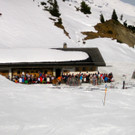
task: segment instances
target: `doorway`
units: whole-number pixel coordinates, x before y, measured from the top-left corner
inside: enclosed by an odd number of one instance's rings
[[[61,74],[61,69],[59,68],[57,69],[56,70],[56,78],[60,76]]]

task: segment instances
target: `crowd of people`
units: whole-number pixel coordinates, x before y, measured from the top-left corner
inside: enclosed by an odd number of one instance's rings
[[[63,79],[64,83],[68,84],[69,85],[80,85],[82,83],[89,83],[93,85],[100,85],[101,83],[105,83],[114,81],[113,79],[113,75],[112,73],[106,74],[102,74],[101,72],[101,75],[98,71],[98,73],[90,74],[82,74],[70,75],[66,76],[68,75],[63,75]]]
[[[56,78],[55,76],[44,74],[40,72],[39,72],[38,76],[36,75],[24,74],[24,73],[20,75],[17,75],[13,76],[12,81],[16,83],[29,84],[47,84],[60,85],[62,83],[69,85],[78,86],[76,85],[81,85],[81,83],[89,83],[93,85],[100,85],[101,83],[105,83],[114,81],[113,78],[113,74],[111,73],[107,74],[101,73],[97,72],[99,73],[87,74],[61,74],[63,75]]]

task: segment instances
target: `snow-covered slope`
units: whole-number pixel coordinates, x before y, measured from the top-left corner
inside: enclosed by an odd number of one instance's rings
[[[48,12],[43,10],[43,6],[39,2],[47,0],[25,0],[21,1],[17,0],[0,0],[0,13],[2,13],[2,16],[0,16],[0,52],[9,52],[10,54],[5,53],[6,57],[6,61],[3,56],[4,53],[0,53],[3,59],[1,60],[6,62],[15,51],[19,51],[18,55],[23,56],[24,51],[21,51],[26,49],[31,50],[26,52],[27,55],[26,62],[28,57],[34,54],[36,58],[37,55],[40,60],[39,53],[34,53],[35,51],[40,53],[41,49],[46,49],[54,47],[62,47],[65,41],[69,47],[98,47],[104,58],[107,64],[108,65],[112,65],[112,68],[100,68],[101,72],[106,71],[113,70],[115,75],[119,74],[120,67],[124,71],[121,73],[130,74],[130,76],[134,69],[135,57],[135,53],[134,49],[130,48],[125,44],[120,44],[115,41],[106,38],[102,39],[101,38],[92,40],[88,40],[84,45],[83,42],[84,35],[81,34],[82,31],[91,31],[89,30],[95,31],[93,26],[99,22],[100,22],[99,17],[102,12],[105,19],[110,19],[112,14],[113,9],[115,9],[118,16],[120,19],[120,15],[123,15],[123,23],[126,19],[128,24],[135,25],[135,7],[131,5],[124,3],[119,0],[87,0],[86,2],[91,8],[92,14],[86,15],[79,11],[76,11],[76,7],[80,7],[81,0],[66,0],[64,3],[63,0],[57,0],[59,7],[63,24],[71,39],[70,39],[64,34],[63,30],[55,26],[53,21],[48,18],[50,17],[54,18]],[[132,68],[125,67],[131,62]],[[14,61],[19,61],[15,59]],[[122,64],[118,64],[121,62]]]
[[[25,47],[38,47],[36,48],[43,47],[61,47],[64,42],[67,42],[69,46],[76,46],[78,45],[78,41],[82,41],[82,36],[80,32],[88,30],[93,30],[93,26],[97,23],[101,21],[99,21],[99,16],[101,12],[104,14],[105,19],[110,19],[113,9],[116,9],[116,11],[119,17],[122,13],[124,17],[124,20],[128,20],[128,23],[130,23],[134,24],[135,16],[135,10],[134,6],[131,6],[123,3],[118,0],[91,0],[87,1],[91,8],[92,14],[88,15],[87,16],[80,12],[78,11],[77,13],[75,6],[80,8],[80,4],[81,0],[79,0],[75,1],[75,0],[63,2],[62,0],[58,0],[59,9],[60,11],[62,20],[65,27],[71,38],[72,39],[70,39],[64,35],[62,30],[58,28],[53,25],[53,21],[48,18],[52,16],[46,11],[42,10],[44,8],[40,5],[40,1],[44,1],[42,0],[25,0],[21,1],[15,0],[0,0],[0,13],[1,11],[2,15],[0,18],[0,38],[1,36],[0,44],[0,48],[4,48]],[[80,42],[80,46],[82,46],[82,42]],[[125,9],[126,7],[126,10],[122,10]]]
[[[9,1],[9,0],[2,0],[0,1],[1,5],[0,7],[2,14],[0,18],[1,27],[0,28],[0,38],[1,36],[0,44],[0,48],[14,48],[19,47],[17,48],[24,47],[22,48],[35,47],[55,47],[59,44],[63,44],[63,43],[62,39],[66,41],[67,37],[63,34],[64,33],[54,26],[50,19],[48,19],[50,15],[46,12],[42,11],[38,6],[37,8],[37,3],[35,3],[31,0],[22,0],[24,1],[13,0]]]
[[[106,67],[99,68],[99,72],[113,72],[115,81],[113,89],[108,86],[105,106],[103,106],[104,94],[104,85],[96,86],[95,87],[90,84],[83,84],[77,87],[70,87],[63,85],[59,87],[54,87],[51,85],[28,85],[16,84],[1,76],[0,77],[0,134],[3,135],[135,135],[135,108],[134,110],[135,103],[135,84],[133,80],[132,84],[130,78],[135,66],[135,51],[133,48],[129,48],[126,44],[120,44],[113,40],[105,38],[101,38],[87,41],[83,45],[83,35],[79,32],[90,30],[94,30],[93,26],[99,21],[99,16],[101,12],[103,13],[105,18],[109,19],[112,13],[112,10],[115,9],[119,16],[122,14],[124,15],[124,20],[128,20],[128,24],[135,25],[135,7],[128,4],[123,3],[118,0],[87,0],[88,4],[91,6],[92,14],[87,16],[79,12],[77,12],[74,6],[78,7],[81,0],[69,0],[65,2],[62,0],[57,0],[59,5],[60,10],[63,23],[67,32],[69,32],[71,39],[65,36],[62,29],[55,27],[52,20],[48,18],[52,16],[47,12],[42,10],[41,6],[38,7],[39,3],[39,0],[0,0],[0,13],[3,13],[0,17],[0,58],[1,62],[7,62],[11,60],[15,62],[20,61],[29,61],[30,57],[32,61],[43,60],[44,53],[49,54],[49,53],[54,54],[59,53],[47,49],[54,47],[62,47],[64,42],[68,43],[68,47],[98,47],[104,58],[108,66]],[[129,89],[123,90],[122,87],[122,79],[121,81],[122,74],[127,74],[126,86]],[[63,59],[70,59],[74,56],[70,53]],[[83,53],[76,55],[80,58],[87,56]],[[55,60],[52,56],[50,60]],[[95,90],[92,91],[93,86]],[[58,56],[60,57],[61,52]]]
[[[122,84],[116,84],[117,90],[116,88],[112,89],[108,86],[105,106],[103,106],[104,98],[104,85],[98,86],[96,90],[91,91],[92,85],[88,84],[84,84],[81,86],[75,87],[62,85],[59,87],[55,87],[51,85],[27,85],[15,84],[7,80],[0,76],[0,131],[0,135],[135,135],[135,108],[134,110],[135,103],[135,94],[134,87],[125,90],[121,89]]]

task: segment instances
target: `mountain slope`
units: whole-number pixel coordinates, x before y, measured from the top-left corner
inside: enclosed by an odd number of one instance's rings
[[[5,47],[3,48],[10,47],[8,48],[19,47],[47,47],[62,46],[63,42],[67,42],[71,46],[75,45],[78,41],[82,40],[82,36],[80,33],[81,31],[90,30],[94,30],[93,26],[99,22],[99,16],[101,11],[104,14],[106,19],[110,18],[111,17],[111,13],[114,8],[118,11],[119,15],[124,14],[124,15],[125,19],[129,21],[129,24],[135,22],[131,21],[135,19],[133,15],[135,12],[132,8],[134,7],[130,6],[125,14],[124,13],[125,11],[121,11],[121,9],[117,8],[120,3],[121,4],[118,0],[117,0],[109,2],[108,0],[98,0],[94,1],[90,0],[87,2],[90,6],[91,8],[92,14],[88,15],[87,16],[82,13],[79,10],[77,13],[75,6],[80,8],[80,4],[81,0],[75,1],[75,0],[63,2],[64,1],[60,0],[58,2],[62,20],[65,28],[69,34],[71,38],[71,40],[63,34],[63,31],[53,25],[53,21],[48,18],[52,17],[48,12],[43,10],[43,8],[40,3],[40,1],[36,0],[35,1],[29,0],[20,1],[14,0],[9,1],[7,0],[1,0],[0,3],[0,7],[2,15],[0,18],[1,25],[0,30],[0,34],[1,38],[0,43],[0,48]],[[122,3],[123,8],[127,5]],[[113,2],[117,3],[119,2],[119,4],[115,4]]]
[[[31,0],[27,0],[21,1],[14,0],[8,1],[9,0],[5,1],[1,1],[1,7],[2,15],[0,18],[1,23],[0,32],[1,39],[0,42],[0,48],[29,47],[55,47],[56,42],[60,44],[61,44],[64,42],[60,40],[64,38],[66,42],[67,37],[64,36],[62,31],[59,30],[54,26],[49,18],[49,16],[50,16],[48,12],[43,12],[38,6],[37,8],[37,3],[35,3]],[[56,40],[51,40],[54,39]],[[52,34],[53,32],[53,36]]]
[[[127,28],[118,21],[112,19],[107,21],[106,21],[103,23],[98,23],[95,27],[94,25],[95,29],[99,32],[81,32],[85,35],[88,35],[85,38],[85,40],[92,39],[100,37],[104,37],[103,38],[105,37],[115,39],[118,41],[116,42],[125,43],[129,45],[129,46],[134,48],[135,42],[135,33]]]
[[[80,32],[87,31],[91,31],[95,32],[94,26],[101,21],[99,20],[101,12],[107,20],[111,18],[112,12],[114,8],[119,18],[122,13],[123,15],[123,23],[126,19],[128,24],[134,25],[135,15],[135,7],[124,3],[119,0],[87,0],[86,2],[91,8],[92,14],[88,15],[84,14],[80,11],[76,11],[76,7],[79,8],[81,0],[66,0],[64,3],[63,0],[57,0],[59,6],[59,10],[61,14],[62,22],[65,29],[69,34],[70,38],[69,38],[64,34],[63,30],[59,28],[54,25],[54,21],[50,18],[56,19],[56,17],[51,16],[48,12],[43,10],[43,6],[39,2],[47,0],[25,0],[21,1],[15,0],[0,0],[0,13],[2,13],[2,16],[0,16],[0,53],[7,49],[10,49],[10,53],[13,53],[16,48],[21,53],[21,49],[23,48],[27,49],[31,49],[30,53],[25,54],[29,57],[32,53],[32,48],[36,48],[37,52],[34,56],[39,55],[41,49],[56,47],[62,47],[65,41],[69,47],[98,47],[102,54],[107,64],[112,65],[113,68],[109,70],[117,70],[113,73],[117,75],[119,68],[119,62],[123,62],[125,67],[129,63],[135,63],[135,50],[130,48],[125,44],[120,44],[110,39],[106,38],[100,38],[92,40],[88,40],[85,44],[83,40],[85,36]],[[123,73],[127,73],[129,71],[128,67],[123,69]],[[109,69],[102,68],[101,71],[108,71]],[[130,74],[132,73],[134,66],[133,64],[131,69]]]

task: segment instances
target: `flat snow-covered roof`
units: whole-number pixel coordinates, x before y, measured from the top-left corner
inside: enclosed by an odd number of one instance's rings
[[[86,52],[74,51],[66,51],[51,49],[34,48],[19,48],[15,49],[0,49],[0,63],[9,63],[26,62],[54,62],[71,61],[78,61],[87,59],[89,57],[87,53]]]

